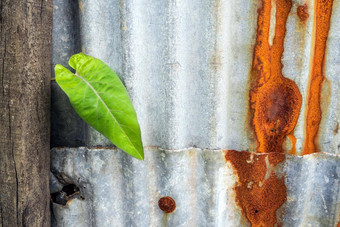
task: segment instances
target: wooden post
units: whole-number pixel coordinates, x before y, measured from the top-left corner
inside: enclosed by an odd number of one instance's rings
[[[52,0],[0,0],[1,21],[0,40],[0,133],[0,226],[4,227],[13,226],[50,226],[49,160],[50,136],[49,132],[50,124],[50,85],[51,63],[52,15]]]

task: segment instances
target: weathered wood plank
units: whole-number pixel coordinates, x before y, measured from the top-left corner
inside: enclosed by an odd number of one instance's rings
[[[0,38],[0,143],[0,226],[50,226],[49,195],[49,154],[50,138],[49,133],[50,122],[49,118],[50,102],[51,45],[52,15],[52,0],[0,0],[1,23]]]

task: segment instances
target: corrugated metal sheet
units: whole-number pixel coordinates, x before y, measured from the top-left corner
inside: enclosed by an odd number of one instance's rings
[[[126,84],[138,114],[139,121],[141,125],[144,145],[175,149],[180,149],[194,146],[213,149],[224,148],[242,150],[248,149],[248,124],[247,120],[248,104],[248,82],[255,40],[257,11],[260,3],[254,0],[230,1],[131,1],[79,1],[79,3],[55,0],[53,58],[53,64],[60,63],[66,64],[69,56],[82,50],[86,53],[102,59],[116,71]],[[296,82],[303,97],[303,103],[300,117],[295,130],[297,141],[297,151],[301,152],[304,139],[306,97],[309,79],[313,20],[309,20],[302,26],[296,13],[297,6],[305,1],[295,1],[288,19],[283,58],[283,74]],[[336,0],[334,4],[325,62],[327,82],[324,91],[324,108],[319,139],[320,149],[325,152],[339,153],[340,133],[334,133],[340,122],[340,78],[339,67],[340,57],[339,36],[340,18],[339,4]],[[52,134],[52,146],[111,145],[108,141],[83,124],[67,106],[67,100],[53,83]],[[310,18],[313,18],[313,1],[308,1]]]
[[[134,159],[122,152],[110,149],[89,149],[82,148],[53,149],[51,155],[53,161],[51,167],[52,172],[61,179],[69,183],[79,186],[84,200],[71,200],[67,206],[53,204],[55,226],[249,226],[246,219],[242,217],[240,209],[236,206],[234,187],[238,179],[230,165],[224,161],[224,152],[219,150],[188,149],[182,150],[164,150],[156,148],[146,148],[144,163]],[[283,226],[335,226],[340,220],[339,214],[340,210],[340,156],[324,153],[302,156],[287,156],[285,162],[275,171],[285,175],[285,182],[287,189],[287,201],[283,207]],[[176,211],[166,216],[158,207],[158,200],[164,196],[171,196],[176,202]]]
[[[119,152],[104,149],[68,148],[52,149],[52,169],[55,175],[62,174],[65,183],[73,183],[80,187],[85,200],[75,199],[65,207],[54,203],[55,226],[113,226],[160,226],[166,223],[170,226],[232,226],[247,225],[247,221],[241,214],[241,209],[236,205],[234,188],[237,177],[230,164],[226,162],[220,149],[230,149],[255,151],[255,145],[249,123],[249,81],[256,35],[258,10],[262,1],[252,0],[163,0],[126,0],[118,1],[100,0],[86,0],[72,1],[54,0],[53,64],[66,64],[72,54],[82,51],[104,61],[116,71],[125,84],[136,109],[142,132],[146,161],[139,162]],[[339,192],[340,116],[340,32],[340,10],[339,1],[334,1],[325,59],[325,79],[322,89],[322,119],[317,141],[323,153],[304,156],[287,156],[281,171],[286,175],[287,201],[283,207],[283,226],[335,226],[340,218]],[[296,145],[297,153],[302,154],[305,137],[308,89],[311,66],[315,12],[315,0],[294,0],[287,22],[282,61],[284,77],[294,80],[302,96],[302,107],[294,133],[297,140]],[[52,147],[112,146],[108,141],[83,122],[72,109],[67,98],[58,87],[56,83],[52,81]],[[171,196],[176,200],[177,210],[165,217],[157,207],[159,196]],[[302,23],[296,12],[298,7],[304,4],[308,6],[309,19]],[[54,186],[58,186],[56,178]]]

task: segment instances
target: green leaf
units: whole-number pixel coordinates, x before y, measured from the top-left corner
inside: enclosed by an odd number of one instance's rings
[[[137,120],[136,113],[126,90],[119,78],[113,70],[100,60],[84,54],[80,53],[71,57],[68,64],[77,72],[74,74],[60,64],[55,66],[56,81],[69,98],[72,105],[81,118],[85,120],[90,125],[106,137],[119,148],[134,157],[143,160],[144,156],[140,128]]]

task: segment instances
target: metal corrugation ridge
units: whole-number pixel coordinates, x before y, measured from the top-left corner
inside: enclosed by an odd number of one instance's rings
[[[252,62],[256,31],[257,10],[260,5],[260,1],[239,0],[219,1],[152,1],[148,0],[132,1],[89,0],[76,2],[54,0],[53,64],[59,63],[66,64],[70,55],[81,51],[99,58],[112,67],[125,83],[135,106],[141,126],[144,146],[157,146],[169,149],[180,149],[190,147],[221,149],[254,150],[254,143],[249,138],[249,127],[248,106],[249,88],[248,83]],[[303,101],[299,119],[295,128],[296,146],[298,153],[302,151],[305,134],[306,101],[311,67],[314,1],[294,1],[287,22],[287,30],[284,43],[284,51],[282,60],[284,76],[295,81],[301,93]],[[339,64],[340,58],[338,45],[340,38],[338,31],[340,26],[339,5],[336,0],[334,3],[325,61],[326,80],[322,92],[322,120],[318,140],[322,152],[339,153],[340,133],[336,133],[340,120],[339,88],[340,80]],[[109,141],[87,126],[76,116],[65,97],[57,86],[53,83],[52,116],[52,146],[94,146],[98,145],[111,146]],[[308,4],[309,19],[302,23],[297,14],[297,6]]]
[[[54,226],[249,226],[248,220],[242,217],[241,212],[236,203],[234,187],[238,183],[238,178],[230,164],[224,160],[225,151],[215,150],[188,149],[175,151],[156,148],[146,148],[145,162],[134,159],[122,152],[110,149],[90,149],[84,148],[64,148],[52,149],[51,157],[53,161],[51,165],[52,172],[61,180],[79,187],[84,200],[73,199],[65,206],[53,203]],[[281,209],[283,213],[281,222],[283,226],[335,226],[339,222],[340,200],[339,180],[340,172],[340,156],[324,153],[302,156],[287,155],[286,159],[276,171],[284,175],[287,192],[287,201]],[[173,213],[165,215],[158,207],[158,200],[164,196],[170,196],[176,201],[176,209]]]

